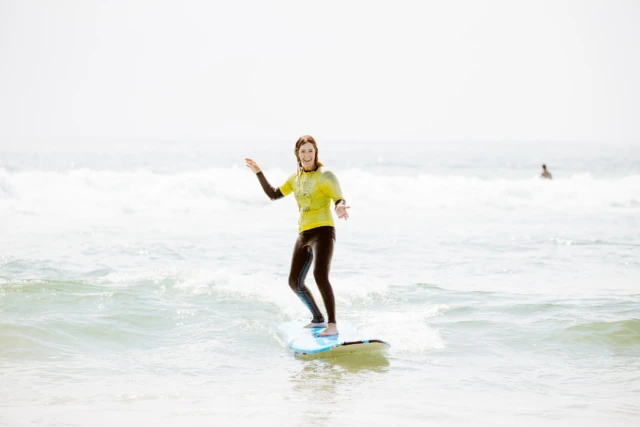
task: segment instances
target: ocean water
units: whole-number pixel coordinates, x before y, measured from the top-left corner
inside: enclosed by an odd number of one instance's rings
[[[293,142],[195,143],[150,141],[143,143],[61,143],[0,148],[0,425],[85,426],[203,426],[254,423],[265,426],[382,425],[425,426],[640,426],[640,147],[622,144],[372,143],[320,143],[320,159],[337,174],[350,207],[350,220],[339,222],[331,278],[337,301],[338,322],[357,327],[392,343],[387,353],[306,360],[294,357],[277,331],[281,323],[310,317],[286,283],[291,253],[296,236],[297,213],[293,197],[271,203],[242,159],[256,159],[273,185],[279,185],[294,169]],[[555,177],[550,181],[537,178],[543,162]]]

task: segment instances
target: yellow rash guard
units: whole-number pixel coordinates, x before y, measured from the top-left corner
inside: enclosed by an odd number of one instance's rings
[[[334,223],[330,206],[332,199],[334,204],[343,198],[339,182],[333,173],[321,167],[314,171],[308,172],[301,171],[294,174],[289,177],[286,182],[278,188],[284,197],[293,192],[297,202],[300,214],[299,221],[299,232],[323,226],[334,226]]]

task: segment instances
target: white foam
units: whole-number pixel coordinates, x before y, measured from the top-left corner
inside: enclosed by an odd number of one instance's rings
[[[410,311],[404,310],[400,312],[396,311],[380,310],[360,316],[358,312],[351,315],[359,319],[357,327],[365,332],[375,335],[390,342],[391,346],[390,350],[394,352],[400,352],[421,353],[427,351],[443,349],[446,345],[438,330],[429,325],[429,319],[440,315],[449,307],[445,305],[429,305],[425,304],[417,307]]]
[[[263,206],[269,203],[252,173],[237,167],[231,167],[170,174],[157,174],[148,170],[118,171],[79,169],[66,172],[36,171],[9,172],[0,168],[0,200],[18,212],[40,215],[61,214],[73,217],[86,215],[109,216],[140,214],[170,215],[202,211],[244,210],[249,206]],[[606,211],[625,209],[640,209],[640,176],[636,175],[622,178],[597,179],[588,174],[575,175],[569,178],[550,181],[534,178],[521,180],[489,179],[450,175],[384,176],[353,169],[339,172],[344,195],[352,204],[352,211],[369,209],[399,211],[416,210],[449,210],[470,209],[474,211],[549,209],[568,210],[595,209]],[[273,185],[280,185],[289,174],[281,170],[268,170],[267,174]]]

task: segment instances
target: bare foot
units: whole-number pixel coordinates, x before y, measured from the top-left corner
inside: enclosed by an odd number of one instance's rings
[[[339,334],[337,327],[335,323],[329,323],[326,329],[318,334],[316,335],[319,337],[323,337],[334,336]]]
[[[327,326],[327,322],[315,323],[312,322],[304,326],[304,328],[326,328]]]

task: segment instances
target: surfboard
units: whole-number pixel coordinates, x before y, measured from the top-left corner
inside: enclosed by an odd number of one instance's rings
[[[388,342],[382,339],[364,334],[355,328],[347,324],[341,323],[338,328],[340,333],[336,336],[324,337],[316,336],[326,328],[304,328],[305,323],[299,322],[287,322],[280,325],[280,331],[287,339],[288,348],[298,355],[331,355],[341,353],[375,352],[384,350],[390,346]]]

